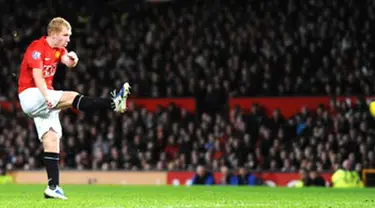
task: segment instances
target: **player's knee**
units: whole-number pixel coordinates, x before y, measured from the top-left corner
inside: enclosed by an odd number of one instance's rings
[[[75,98],[76,98],[78,94],[79,96],[79,93],[74,91],[64,91],[63,95],[60,100],[57,106],[57,108],[62,109],[71,107]]]
[[[50,130],[44,134],[42,138],[44,149],[45,152],[52,152],[59,153],[60,149],[60,138],[55,131],[51,130]]]
[[[78,95],[79,95],[79,93],[74,91],[70,91],[71,95],[72,95],[73,99]]]
[[[72,104],[73,102],[73,101],[78,94],[79,96],[79,93],[74,91],[68,91],[64,92],[63,98],[64,98],[66,102]]]

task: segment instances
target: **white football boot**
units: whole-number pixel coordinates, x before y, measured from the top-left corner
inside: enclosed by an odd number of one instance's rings
[[[47,199],[51,198],[56,199],[60,199],[65,200],[69,199],[64,195],[64,192],[61,187],[57,186],[56,187],[53,191],[49,186],[48,186],[44,192],[44,197]]]
[[[114,105],[114,110],[115,112],[124,113],[127,109],[127,99],[130,94],[130,90],[131,88],[128,82],[125,82],[122,87],[117,94],[115,89],[111,94],[112,94],[112,98]]]

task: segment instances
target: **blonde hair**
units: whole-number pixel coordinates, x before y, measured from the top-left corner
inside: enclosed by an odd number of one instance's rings
[[[71,29],[71,26],[69,22],[63,18],[61,17],[55,17],[49,22],[47,30],[48,34],[48,35],[52,35],[54,33],[60,33],[62,31],[62,27],[66,27],[67,29]]]

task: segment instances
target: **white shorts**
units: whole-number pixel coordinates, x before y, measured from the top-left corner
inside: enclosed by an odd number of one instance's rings
[[[38,88],[28,88],[19,94],[19,98],[21,107],[24,113],[28,115],[29,117],[33,118],[36,128],[38,135],[40,141],[42,141],[42,136],[46,133],[52,128],[57,134],[60,138],[62,135],[62,127],[60,122],[59,115],[60,109],[48,109],[47,105],[43,96]],[[56,106],[60,100],[63,95],[63,91],[48,90],[48,93],[53,105]]]

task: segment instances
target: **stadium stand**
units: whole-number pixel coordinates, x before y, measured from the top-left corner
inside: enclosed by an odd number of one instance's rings
[[[61,164],[63,168],[107,170],[119,169],[136,170],[194,170],[198,164],[205,164],[215,172],[225,165],[233,169],[243,166],[251,170],[293,172],[303,169],[316,169],[320,171],[334,171],[346,159],[351,160],[358,171],[364,168],[375,168],[374,121],[369,114],[364,100],[353,106],[335,100],[331,106],[321,106],[312,110],[304,109],[290,117],[283,116],[283,112],[275,110],[271,117],[261,109],[265,106],[253,105],[251,114],[240,108],[228,109],[228,100],[233,97],[284,96],[342,96],[357,95],[370,96],[375,93],[374,82],[374,43],[370,32],[374,30],[375,1],[334,0],[325,2],[317,1],[259,1],[229,0],[224,2],[208,1],[175,1],[159,4],[118,1],[109,2],[99,1],[94,5],[77,1],[66,4],[61,0],[51,2],[27,3],[18,1],[6,2],[0,0],[1,25],[0,30],[0,65],[1,69],[0,94],[2,101],[17,102],[16,80],[23,49],[31,41],[44,33],[46,22],[56,14],[66,17],[74,27],[70,48],[76,50],[81,60],[76,70],[59,70],[55,83],[56,89],[74,89],[85,94],[107,96],[112,88],[118,87],[125,79],[133,85],[133,97],[164,98],[188,97],[196,100],[196,112],[191,112],[174,105],[151,112],[137,105],[125,115],[115,117],[107,112],[98,112],[91,115],[67,111],[61,115],[64,133]],[[42,168],[41,159],[42,147],[38,142],[32,122],[15,107],[8,109],[0,108],[0,146],[3,170]]]

